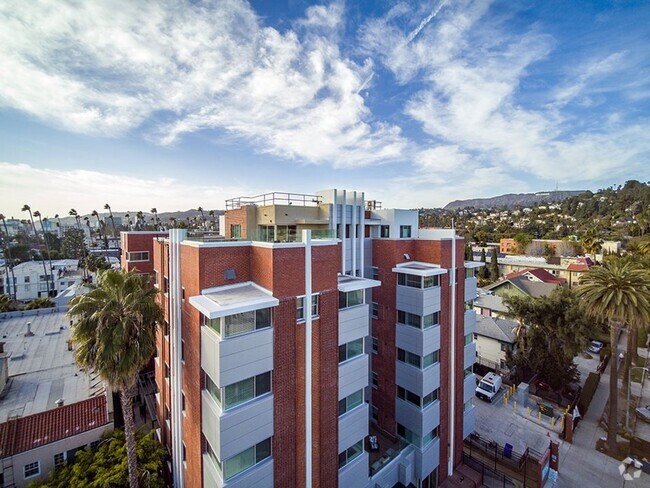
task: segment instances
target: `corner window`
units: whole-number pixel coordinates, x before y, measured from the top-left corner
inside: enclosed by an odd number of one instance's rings
[[[436,312],[429,314],[425,316],[421,316],[400,310],[397,310],[397,321],[398,323],[414,327],[416,328],[425,329],[439,324],[440,312]]]
[[[30,463],[24,465],[24,479],[26,479],[40,475],[40,463],[41,462],[38,461]]]
[[[409,225],[400,225],[400,238],[411,238],[411,226]]]
[[[390,236],[390,226],[388,225],[381,225],[380,228],[380,238],[389,238]]]
[[[343,309],[359,305],[363,303],[363,290],[356,290],[349,292],[339,292],[339,309]]]
[[[465,268],[465,275],[466,279],[473,278],[475,277],[475,268]]]
[[[347,397],[339,401],[339,416],[340,416],[350,411],[363,403],[363,390],[358,390]]]
[[[339,469],[340,469],[362,454],[363,452],[363,440],[359,440],[355,444],[339,454]]]
[[[402,273],[398,273],[398,285],[411,287],[416,288],[428,288],[435,287],[439,286],[439,280],[440,276],[438,275],[421,277],[419,276]]]
[[[211,457],[223,466],[223,471],[224,479],[228,480],[242,472],[265,460],[271,456],[271,438],[269,438],[221,463],[213,452]]]
[[[466,346],[470,345],[473,341],[473,336],[472,334],[468,334],[464,336],[464,346]]]
[[[363,354],[363,339],[361,338],[339,346],[339,363],[343,362]]]
[[[271,372],[266,372],[226,386],[217,393],[215,390],[220,390],[211,380],[209,384],[207,380],[209,378],[206,374],[206,389],[212,394],[219,404],[223,394],[223,409],[228,410],[265,394],[271,392]]]

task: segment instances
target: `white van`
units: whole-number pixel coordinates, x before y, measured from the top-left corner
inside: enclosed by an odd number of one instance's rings
[[[480,381],[475,391],[476,396],[481,399],[485,401],[492,402],[493,399],[498,392],[502,384],[502,380],[501,376],[495,373],[490,372]]]

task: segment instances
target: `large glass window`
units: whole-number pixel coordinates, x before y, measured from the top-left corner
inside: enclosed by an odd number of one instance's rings
[[[347,449],[339,454],[339,469],[346,465],[359,456],[363,453],[363,440],[360,440],[352,446]]]
[[[438,427],[435,427],[432,431],[425,435],[422,440],[422,447],[425,447],[438,437]]]
[[[416,288],[428,288],[435,287],[439,286],[439,275],[421,277],[416,275],[412,275],[404,273],[398,273],[398,285],[411,287]]]
[[[339,346],[339,363],[346,361],[362,354],[363,354],[363,339],[361,338]]]
[[[427,288],[440,286],[439,285],[440,275],[436,275],[432,276],[427,276],[423,277],[423,288]]]
[[[475,277],[475,268],[465,268],[465,273],[466,279]]]
[[[388,225],[381,225],[380,228],[380,237],[383,238],[389,238],[390,236],[390,226]]]
[[[363,390],[358,390],[358,391],[339,401],[339,416],[344,414],[355,408],[363,403]]]
[[[130,262],[136,262],[149,261],[149,252],[147,251],[140,251],[136,252],[127,252],[127,261]]]
[[[432,314],[429,314],[423,317],[419,315],[414,314],[400,310],[397,310],[397,322],[401,324],[408,325],[416,328],[425,329],[439,324],[439,319],[440,313],[436,312]]]
[[[468,334],[464,336],[464,345],[467,346],[473,342],[473,336],[472,334]]]
[[[304,305],[304,296],[302,297],[297,297],[297,320],[305,320]],[[319,310],[319,294],[312,294],[312,317],[318,316]]]
[[[206,316],[202,314],[201,315],[201,325],[210,327],[211,328],[219,335],[221,335],[221,318],[211,319],[210,319]]]
[[[221,335],[222,321],[224,326],[224,337],[230,337],[270,327],[272,326],[272,315],[271,307],[232,315],[221,318],[209,319],[202,314],[201,324],[212,328],[217,334]]]
[[[228,385],[220,389],[206,374],[206,388],[221,407],[223,397],[223,409],[228,410],[271,391],[271,373],[268,372]]]
[[[356,290],[349,292],[339,292],[339,309],[342,309],[359,305],[363,303],[363,290]]]
[[[411,238],[411,226],[409,225],[400,225],[400,238]]]
[[[407,443],[413,444],[419,447],[421,446],[421,440],[419,436],[401,424],[397,423],[397,435],[404,439]]]
[[[231,238],[241,238],[241,224],[231,224],[230,228],[231,230]]]
[[[433,390],[433,391],[423,397],[420,396],[400,386],[397,386],[397,397],[402,400],[408,402],[421,409],[426,407],[438,399],[438,389]]]
[[[268,458],[271,456],[271,437],[254,446],[228,459],[223,462],[223,471],[224,479],[228,480]],[[217,456],[211,456],[214,460]]]
[[[424,369],[438,362],[439,351],[435,351],[423,357],[405,350],[398,348],[397,351],[397,357],[398,361],[411,365],[419,369]]]

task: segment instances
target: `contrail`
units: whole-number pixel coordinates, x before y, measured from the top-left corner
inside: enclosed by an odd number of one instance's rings
[[[408,36],[405,45],[408,45],[420,32],[439,12],[443,6],[447,3],[448,0],[442,0],[438,6],[431,12],[431,14],[421,21],[417,28],[412,31]]]
[[[371,72],[371,73],[367,79],[365,80],[357,91],[356,93],[359,94],[362,90],[366,88],[366,87],[370,82],[374,76],[374,72]]]

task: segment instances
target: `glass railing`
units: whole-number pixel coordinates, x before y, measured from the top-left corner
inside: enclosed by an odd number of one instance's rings
[[[278,229],[275,233],[270,229],[257,229],[249,231],[248,236],[248,240],[260,242],[283,243],[302,242],[302,233],[300,230],[288,229]],[[311,229],[312,240],[330,240],[336,238],[335,230],[331,229]]]

